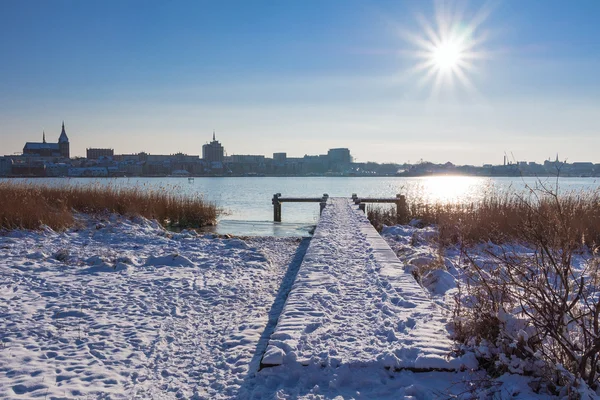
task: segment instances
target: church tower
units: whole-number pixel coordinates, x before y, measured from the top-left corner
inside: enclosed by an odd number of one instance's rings
[[[64,120],[62,124],[62,129],[58,142],[59,149],[61,157],[66,158],[70,158],[70,147],[69,140],[66,134],[64,123]]]

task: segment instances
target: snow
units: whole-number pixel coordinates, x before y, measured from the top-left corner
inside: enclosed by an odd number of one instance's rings
[[[434,292],[424,291],[400,261],[390,255],[391,249],[366,228],[364,216],[347,203],[330,200],[314,238],[223,238],[216,235],[200,235],[193,231],[167,232],[155,221],[110,215],[101,220],[80,216],[79,226],[61,233],[50,230],[0,232],[0,398],[18,399],[41,398],[163,399],[178,398],[209,399],[418,399],[487,397],[500,387],[496,398],[538,398],[529,390],[527,377],[505,374],[490,387],[478,383],[486,377],[480,371],[430,372],[396,371],[395,368],[456,369],[458,365],[475,366],[472,354],[448,359],[447,324],[443,300],[455,290],[446,274],[423,279]],[[405,233],[385,236],[390,244],[408,258],[435,257],[435,251],[427,243],[429,231],[408,226],[393,228]],[[336,228],[328,213],[336,207],[347,229]],[[298,312],[297,325],[285,325],[293,310]],[[279,366],[260,369],[261,363]]]
[[[453,249],[446,249],[444,256],[440,256],[438,247],[434,240],[437,233],[434,227],[419,228],[411,225],[399,225],[395,226],[385,226],[380,234],[399,259],[405,266],[405,270],[414,274],[421,274],[420,283],[428,292],[436,303],[447,310],[453,302],[454,296],[457,292],[457,279],[461,279],[462,273],[456,266],[460,261],[460,251]]]
[[[428,273],[422,280],[423,285],[429,289],[433,294],[443,295],[450,290],[457,287],[455,278],[448,271],[442,270],[435,270]]]
[[[193,231],[170,235],[154,222],[111,217],[112,221],[94,223],[62,233],[14,231],[0,236],[0,398],[188,398],[192,397],[210,399],[234,398],[247,377],[251,365],[257,365],[256,349],[268,321],[268,315],[282,278],[298,247],[298,239],[289,238],[223,239],[197,236]]]

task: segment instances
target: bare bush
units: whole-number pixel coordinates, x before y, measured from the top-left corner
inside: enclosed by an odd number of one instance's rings
[[[584,220],[585,216],[596,218],[598,204],[584,203],[591,198],[561,197],[554,191],[542,187],[530,199],[519,198],[522,215],[509,234],[512,243],[501,246],[488,245],[483,252],[464,246],[463,252],[468,268],[466,284],[457,295],[454,316],[457,339],[468,345],[480,348],[480,355],[491,373],[516,372],[541,376],[549,388],[574,388],[584,381],[592,390],[599,387],[600,356],[600,274],[597,250],[589,238],[597,239],[599,226],[592,230]],[[481,351],[481,346],[488,351]]]
[[[389,207],[384,207],[375,205],[368,204],[366,207],[366,213],[367,217],[371,223],[377,231],[381,231],[384,225],[391,226],[399,223],[396,213],[395,205],[393,209]]]

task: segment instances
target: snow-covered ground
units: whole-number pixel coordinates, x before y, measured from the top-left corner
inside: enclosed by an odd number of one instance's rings
[[[207,399],[234,398],[247,377],[250,366],[259,362],[254,358],[282,279],[300,243],[298,238],[258,238],[247,240],[198,237],[193,231],[170,235],[156,223],[141,219],[134,222],[113,216],[108,221],[96,223],[84,220],[87,226],[63,233],[14,231],[0,235],[0,398],[189,398],[194,396]]]
[[[393,293],[373,279],[367,290],[380,297],[382,307],[366,318],[362,326],[343,325],[365,309],[357,303],[366,296],[332,292],[331,296],[344,296],[338,315],[345,317],[327,328],[326,324],[314,326],[312,348],[328,353],[305,365],[294,363],[259,370],[259,365],[309,243],[308,239],[288,238],[225,238],[198,235],[193,232],[169,233],[152,221],[109,216],[102,221],[81,217],[81,227],[60,233],[47,230],[40,232],[16,231],[0,233],[0,398],[18,399],[33,398],[122,398],[157,399],[180,398],[211,399],[351,399],[446,398],[453,394],[468,398],[474,382],[481,382],[482,373],[469,371],[415,373],[384,368],[391,359],[388,337],[401,335],[399,322],[394,316],[398,306]],[[495,383],[501,398],[534,398],[525,378],[507,374]],[[337,333],[342,353],[374,356],[376,363],[336,363],[326,339]],[[400,243],[397,234],[389,242]],[[367,277],[347,276],[348,280]],[[372,343],[366,343],[372,333]]]

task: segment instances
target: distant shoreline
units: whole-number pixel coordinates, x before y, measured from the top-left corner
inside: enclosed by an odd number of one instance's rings
[[[373,175],[329,175],[325,174],[307,175],[272,175],[268,174],[262,175],[203,175],[183,176],[161,175],[146,175],[124,176],[21,176],[0,176],[0,179],[88,179],[92,178],[97,179],[112,179],[135,178],[154,178],[158,179],[167,178],[179,178],[183,179],[194,178],[272,178],[357,178],[407,178],[430,177],[469,177],[492,178],[520,178],[524,177],[557,178],[600,178],[600,175],[580,175],[562,174],[558,175],[554,174],[519,174],[515,175],[477,174],[463,174],[449,173],[443,174],[437,173],[423,174],[403,173],[404,174],[383,175],[385,174]]]

